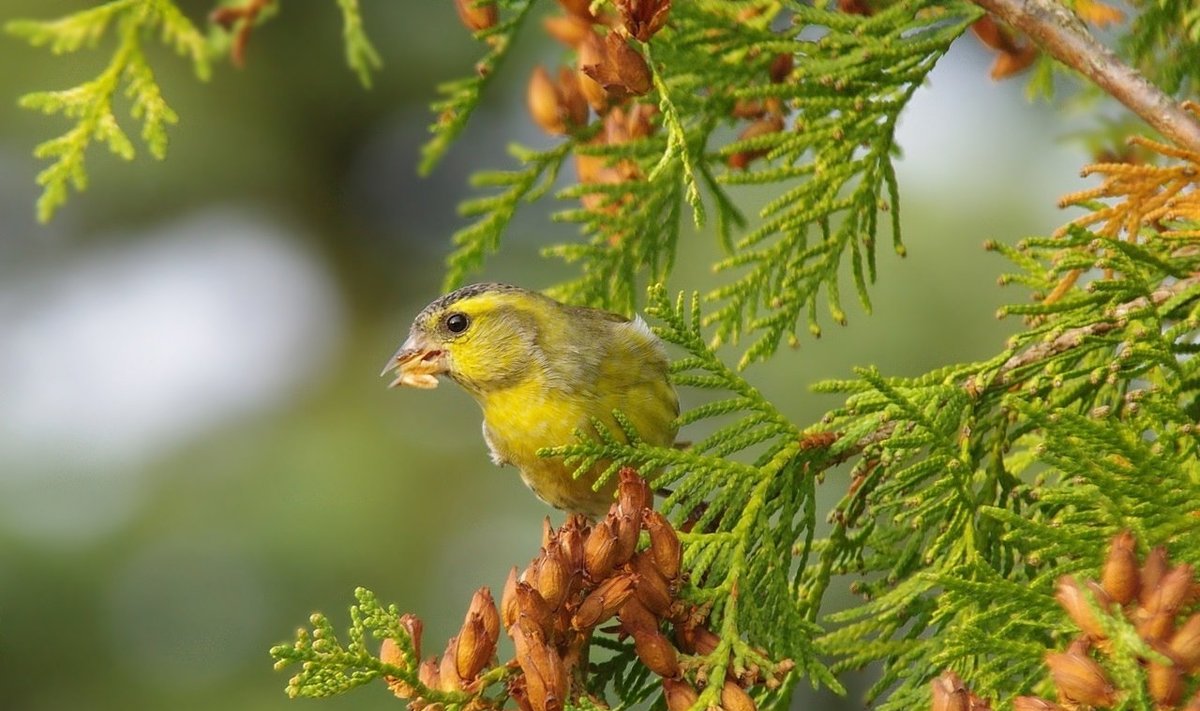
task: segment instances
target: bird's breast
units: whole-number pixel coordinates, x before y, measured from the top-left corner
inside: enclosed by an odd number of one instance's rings
[[[520,470],[522,478],[539,498],[557,508],[584,513],[593,516],[601,515],[612,501],[616,478],[611,478],[599,492],[592,489],[598,477],[609,465],[603,460],[578,478],[573,477],[574,471],[559,458],[539,457],[538,450],[577,443],[576,432],[583,432],[586,437],[596,437],[596,422],[620,440],[625,438],[613,415],[614,409],[622,412],[643,440],[652,445],[669,446],[675,439],[674,419],[679,409],[674,391],[661,372],[654,377],[629,377],[597,395],[594,387],[570,392],[548,386],[535,379],[481,397],[485,436],[495,461],[512,464]]]
[[[545,390],[536,383],[528,383],[489,394],[482,402],[489,446],[503,459],[524,470],[539,460],[536,452],[541,448],[559,446],[575,442],[574,430],[589,423],[586,408],[579,403]]]

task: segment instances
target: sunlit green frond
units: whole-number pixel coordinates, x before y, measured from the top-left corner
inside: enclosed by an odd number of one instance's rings
[[[36,178],[44,190],[37,203],[38,220],[48,221],[68,197],[69,187],[81,192],[88,185],[85,164],[86,150],[96,141],[127,161],[135,156],[135,147],[119,124],[112,105],[122,87],[130,102],[130,116],[141,125],[141,136],[153,157],[164,158],[167,147],[166,127],[179,119],[166,103],[142,48],[146,34],[157,30],[167,44],[191,59],[198,77],[207,78],[209,71],[207,44],[203,36],[170,0],[115,0],[91,9],[77,12],[52,21],[14,21],[5,25],[8,32],[26,39],[35,46],[47,46],[57,54],[95,47],[111,25],[116,25],[116,48],[104,70],[96,78],[66,90],[30,93],[20,98],[20,106],[47,114],[61,114],[75,124],[63,135],[40,144],[35,150],[35,156],[53,161]]]
[[[461,132],[480,100],[482,93],[511,46],[514,34],[518,32],[524,21],[532,4],[532,0],[503,0],[503,15],[495,26],[476,33],[478,39],[488,45],[488,52],[476,63],[474,76],[445,83],[438,86],[438,93],[443,97],[432,103],[431,108],[437,119],[429,126],[433,137],[423,146],[419,172],[424,175],[430,173]]]
[[[872,690],[884,709],[906,709],[928,702],[928,681],[949,667],[974,686],[1007,694],[1029,693],[1044,675],[1040,652],[1052,644],[1053,631],[1070,624],[1053,598],[1055,581],[1064,574],[1097,575],[1109,540],[1118,531],[1131,530],[1138,540],[1166,544],[1181,560],[1198,560],[1200,521],[1173,512],[1198,510],[1200,497],[1191,409],[1200,394],[1200,382],[1190,375],[1200,313],[1200,292],[1194,283],[1195,257],[1162,239],[1134,245],[1074,229],[1066,238],[1029,240],[1012,254],[1027,270],[1015,280],[1048,291],[1069,271],[1084,266],[1110,270],[1054,303],[1017,304],[1006,311],[1036,318],[997,359],[942,371],[936,379],[884,378],[868,370],[860,382],[831,383],[823,389],[850,393],[846,406],[829,417],[829,426],[844,431],[867,419],[878,433],[853,470],[855,485],[834,512],[834,529],[809,573],[820,583],[839,573],[861,577],[856,587],[869,601],[832,619],[846,625],[830,633],[823,643],[843,658],[837,669],[884,660],[884,675]],[[823,587],[808,590],[819,599]]]
[[[811,329],[817,331],[817,305],[822,292],[834,321],[844,321],[839,284],[846,262],[861,301],[869,307],[867,285],[875,276],[875,242],[882,212],[899,251],[898,187],[892,167],[894,124],[913,92],[946,49],[979,13],[968,5],[931,0],[903,0],[870,17],[814,8],[804,3],[678,3],[671,7],[671,20],[651,42],[639,44],[653,80],[644,98],[631,97],[600,112],[587,129],[569,133],[561,145],[579,161],[599,162],[601,170],[579,169],[579,183],[557,193],[558,199],[582,203],[557,212],[554,219],[580,225],[581,240],[549,246],[543,252],[576,266],[579,276],[549,289],[556,297],[628,313],[635,310],[644,286],[665,280],[673,264],[685,215],[700,227],[713,212],[719,238],[729,254],[715,266],[731,276],[706,297],[719,306],[704,317],[721,341],[753,337],[741,365],[769,356],[805,313]],[[750,227],[730,191],[769,185],[778,195],[761,210],[758,223]],[[655,107],[648,130],[627,137],[621,130],[626,116]],[[503,223],[507,205],[497,203],[498,218],[484,213],[481,223]],[[474,96],[482,80],[471,79],[460,97]],[[488,35],[503,49],[508,36]],[[742,130],[740,138],[728,137],[730,127]]]
[[[382,59],[364,31],[358,0],[337,0],[343,16],[343,32],[347,64],[354,70],[363,86],[369,88],[371,84],[371,73],[382,66]]]
[[[1200,66],[1200,7],[1189,0],[1136,0],[1132,4],[1135,10],[1128,22],[1118,24],[1125,50],[1129,53],[1142,71],[1164,90],[1180,97],[1195,97],[1200,80],[1196,75],[1195,67]]]

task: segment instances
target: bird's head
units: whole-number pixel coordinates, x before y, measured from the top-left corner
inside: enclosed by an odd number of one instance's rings
[[[404,386],[420,388],[437,388],[439,375],[447,375],[475,395],[518,382],[536,366],[540,351],[537,344],[540,323],[546,311],[557,304],[542,295],[509,285],[487,283],[467,286],[442,297],[427,306],[414,320],[407,339],[387,363],[382,374],[395,370],[396,376],[389,387]]]

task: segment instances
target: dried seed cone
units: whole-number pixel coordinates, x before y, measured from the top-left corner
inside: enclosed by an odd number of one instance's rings
[[[583,92],[577,72],[567,67],[560,67],[558,81],[559,96],[562,106],[562,111],[565,112],[567,127],[576,128],[584,125],[588,122],[589,108],[587,98]]]
[[[631,141],[653,135],[657,128],[653,121],[654,117],[658,115],[659,111],[658,107],[652,104],[636,104],[629,110],[627,122],[627,132]],[[653,500],[652,495],[647,484],[645,488],[647,501],[643,508],[652,508]]]
[[[592,580],[600,580],[608,576],[616,564],[617,544],[617,536],[610,523],[611,517],[607,517],[594,527],[586,539],[584,545],[584,562],[585,570]]]
[[[632,94],[639,95],[647,93],[653,84],[650,70],[641,53],[633,48],[617,32],[610,32],[605,36],[606,51],[624,87]]]
[[[642,477],[634,469],[626,467],[619,470],[617,505],[619,513],[631,515],[640,523],[643,510],[652,505],[652,495],[648,485]],[[628,114],[615,108],[609,116],[620,116],[626,132],[626,140],[628,140],[633,117],[641,113],[640,104]]]
[[[398,667],[404,667],[408,665],[404,654],[395,640],[387,638],[382,641],[379,656],[381,662]],[[385,680],[389,688],[395,696],[404,699],[410,699],[416,697],[416,690],[397,677],[386,676]]]
[[[679,677],[680,670],[677,651],[667,638],[656,630],[639,630],[633,634],[637,656],[652,672],[664,677]]]
[[[432,657],[423,661],[418,668],[418,678],[420,682],[430,689],[440,689],[441,687],[439,662],[437,658]]]
[[[579,46],[579,70],[594,80],[606,93],[608,98],[620,99],[630,94],[639,95],[645,94],[652,85],[651,72],[640,52],[634,49],[617,32],[611,31],[602,39],[593,32]]]
[[[553,612],[537,590],[527,583],[519,581],[516,587],[516,595],[518,611],[518,623],[513,627],[524,625],[527,630],[535,630],[545,637],[550,637],[554,619]]]
[[[553,134],[562,134],[566,132],[565,113],[562,109],[558,92],[551,77],[544,67],[538,66],[534,70],[530,78],[527,93],[527,105],[531,115],[537,125],[547,132]]]
[[[608,109],[610,101],[609,95],[599,83],[581,69],[577,69],[576,72],[580,88],[590,107],[600,115]],[[582,48],[578,56],[583,57]],[[579,63],[582,67],[582,58]]]
[[[386,638],[382,641],[379,655],[380,661],[386,664],[399,667],[406,665],[406,658],[396,641],[390,638]]]
[[[473,32],[478,32],[495,26],[498,18],[497,6],[494,0],[455,0],[454,4],[459,17],[463,25]]]
[[[1026,44],[1019,47],[1014,52],[1001,52],[995,60],[990,71],[991,78],[995,80],[1004,79],[1019,73],[1030,66],[1036,60],[1039,55],[1038,49],[1033,44]]]
[[[566,699],[568,679],[566,668],[556,650],[546,642],[545,637],[535,630],[527,629],[522,621],[512,629],[517,661],[525,677],[528,702],[534,711],[561,711]]]
[[[1191,593],[1193,577],[1193,570],[1190,565],[1182,564],[1171,569],[1164,574],[1150,598],[1150,604],[1147,608],[1153,613],[1165,613],[1174,617]]]
[[[682,554],[681,543],[674,529],[664,516],[655,511],[648,511],[645,518],[645,524],[650,536],[651,550],[655,564],[659,572],[669,581],[674,581],[678,579],[681,570]]]
[[[673,600],[669,585],[665,579],[656,567],[650,551],[642,551],[635,556],[631,562],[631,566],[639,578],[635,594],[637,598],[650,612],[661,618],[670,617]]]
[[[1181,671],[1178,667],[1152,662],[1147,666],[1147,686],[1151,696],[1160,707],[1173,707],[1179,702],[1184,689]]]
[[[962,681],[953,671],[948,670],[931,682],[932,698],[931,711],[969,711],[970,706],[969,699],[969,693]]]
[[[613,529],[617,535],[616,550],[614,554],[615,565],[622,565],[628,562],[636,549],[641,528],[640,523],[640,515],[626,514],[613,510],[607,517],[612,520]]]
[[[1057,584],[1055,598],[1079,628],[1089,637],[1094,640],[1101,640],[1105,638],[1104,630],[1085,597],[1085,593],[1074,578],[1070,576],[1064,576],[1059,579]],[[1097,598],[1096,603],[1105,608],[1107,596],[1103,590],[1092,589]]]
[[[634,593],[635,581],[631,574],[608,578],[582,601],[571,621],[572,627],[578,630],[588,630],[609,619],[621,609]]]
[[[1111,543],[1108,556],[1103,568],[1101,582],[1104,589],[1112,599],[1123,606],[1131,602],[1137,597],[1140,584],[1140,578],[1135,551],[1135,541],[1131,532],[1126,531],[1117,535]]]
[[[529,700],[527,686],[523,677],[518,676],[508,683],[508,690],[510,697],[517,703],[517,707],[522,711],[535,711]]]
[[[699,696],[696,690],[685,680],[664,677],[662,681],[668,711],[688,711],[697,703]]]
[[[462,689],[464,681],[459,675],[457,669],[458,636],[449,638],[446,648],[439,661],[439,669],[440,691],[458,691]]]
[[[1115,690],[1099,664],[1088,656],[1074,651],[1064,653],[1050,653],[1046,655],[1046,662],[1050,669],[1052,678],[1059,691],[1067,698],[1079,703],[1106,708],[1115,702]]]
[[[1158,587],[1160,581],[1166,573],[1168,566],[1166,549],[1159,545],[1150,551],[1140,571],[1140,581],[1138,599],[1140,606],[1144,608],[1150,608],[1152,599]]]
[[[1136,625],[1139,636],[1148,641],[1155,642],[1166,640],[1173,634],[1174,614],[1167,611],[1153,611],[1149,612],[1141,611],[1142,613]]]
[[[536,571],[536,588],[550,609],[557,609],[567,596],[570,579],[570,574],[563,556],[556,545],[551,551],[544,551]]]
[[[501,617],[505,629],[510,631],[518,619],[519,609],[516,590],[518,583],[518,572],[516,566],[512,566],[501,596]]]
[[[618,615],[622,630],[627,634],[631,635],[639,631],[658,630],[659,619],[652,613],[638,600],[636,596],[631,596],[619,610]]]
[[[400,617],[399,621],[401,626],[406,630],[411,641],[412,647],[417,658],[421,657],[421,647],[423,631],[423,624],[420,619],[410,613],[406,613]]]
[[[468,610],[467,619],[471,619],[472,616],[478,616],[483,625],[487,638],[494,647],[499,638],[500,621],[494,600],[489,588],[485,586],[476,591],[473,597]]]
[[[727,678],[721,692],[721,708],[725,711],[757,711],[756,704],[746,691],[731,680]]]
[[[1200,671],[1200,613],[1195,613],[1175,632],[1168,644],[1168,650],[1173,659],[1185,670],[1192,673]]]
[[[738,99],[735,103],[731,113],[734,118],[751,119],[761,118],[766,113],[766,109],[761,101],[748,99]]]
[[[482,619],[478,615],[474,615],[465,622],[459,634],[455,652],[455,666],[458,676],[465,681],[473,680],[480,672],[495,653],[495,640],[489,638]]]
[[[572,516],[559,532],[558,544],[568,567],[574,574],[584,569],[584,525],[579,517]]]
[[[646,42],[665,25],[671,4],[671,0],[615,0],[625,28],[629,35],[636,38],[640,42]]]

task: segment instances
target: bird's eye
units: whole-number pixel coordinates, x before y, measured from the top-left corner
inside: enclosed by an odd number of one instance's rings
[[[469,321],[466,315],[461,313],[453,313],[447,317],[445,323],[448,330],[453,333],[461,333],[467,329]]]

